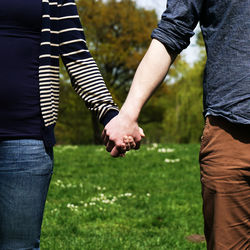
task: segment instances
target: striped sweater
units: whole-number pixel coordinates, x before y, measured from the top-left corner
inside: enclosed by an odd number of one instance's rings
[[[74,0],[42,0],[42,23],[39,65],[39,77],[40,99],[41,110],[44,123],[47,129],[54,127],[58,116],[59,96],[59,58],[60,55],[70,77],[72,85],[75,90],[84,101],[88,108],[96,113],[98,118],[102,119],[107,112],[111,110],[118,110],[117,106],[115,105],[109,92],[107,89],[99,70],[87,47],[83,30],[80,21],[76,5]]]

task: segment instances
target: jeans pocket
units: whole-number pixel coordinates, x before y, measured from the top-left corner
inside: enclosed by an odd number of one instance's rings
[[[22,173],[34,175],[47,175],[53,173],[53,148],[45,148],[44,144],[42,140],[26,139],[20,140],[15,140],[8,142],[7,140],[0,148],[1,155],[0,160],[0,170],[1,172],[21,174]]]
[[[53,171],[53,148],[46,148],[44,147],[40,150],[43,150],[37,154],[37,157],[35,162],[33,162],[27,163],[31,166],[30,167],[28,171],[33,175],[41,175],[39,176],[46,175],[52,175]]]

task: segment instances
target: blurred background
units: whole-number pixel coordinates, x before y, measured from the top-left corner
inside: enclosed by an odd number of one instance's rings
[[[134,150],[127,152],[126,158],[113,159],[105,150],[105,146],[101,145],[100,135],[103,128],[95,116],[86,108],[84,103],[74,91],[65,68],[61,61],[61,85],[59,118],[56,128],[57,145],[54,149],[55,157],[53,175],[46,206],[42,232],[41,249],[107,250],[116,249],[167,249],[174,249],[206,250],[203,233],[202,204],[198,155],[200,138],[203,126],[202,105],[202,82],[204,65],[206,60],[203,41],[199,28],[196,28],[190,46],[179,55],[173,64],[165,80],[142,110],[139,123],[146,133],[145,143],[138,152]],[[129,90],[135,71],[151,41],[151,33],[158,23],[166,5],[166,0],[78,0],[76,2],[90,52],[96,61],[115,102],[121,107]]]
[[[90,52],[96,61],[107,85],[116,103],[120,108],[126,97],[136,69],[151,41],[151,32],[156,27],[165,8],[166,0],[122,0],[118,1],[112,0],[78,0],[76,2]],[[146,136],[145,143],[194,143],[199,142],[203,127],[202,104],[202,86],[203,70],[206,59],[203,40],[199,28],[196,28],[190,46],[179,55],[173,64],[165,80],[142,110],[138,124],[144,129]],[[74,91],[64,66],[61,62],[61,75],[60,104],[59,117],[55,132],[58,144],[101,144],[100,134],[103,128],[99,123],[94,114],[87,110],[84,103]]]

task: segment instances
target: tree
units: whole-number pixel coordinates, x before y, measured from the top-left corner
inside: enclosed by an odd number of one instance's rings
[[[155,12],[146,10],[142,8],[138,8],[133,0],[123,0],[119,1],[111,0],[104,2],[100,0],[77,0],[78,10],[84,29],[89,50],[96,61],[100,69],[106,83],[116,103],[119,105],[124,101],[136,69],[146,50],[151,40],[150,35],[157,22],[157,17]],[[101,143],[100,136],[101,132],[99,126],[99,122],[92,113],[92,123],[94,142],[97,144]],[[62,82],[67,82],[68,78],[64,68],[62,71]],[[77,100],[75,97],[71,96],[73,102]],[[59,124],[63,117],[59,116]],[[75,119],[72,115],[71,124]],[[68,91],[67,87],[61,90]]]
[[[202,101],[202,97],[203,93],[202,89],[203,71],[206,59],[203,39],[201,33],[198,33],[196,43],[200,50],[200,58],[194,65],[190,65],[180,56],[177,57],[174,63],[171,67],[167,77],[165,81],[151,98],[142,111],[139,123],[144,129],[147,136],[146,139],[149,142],[176,142],[181,143],[198,142],[202,133],[203,123],[202,110],[203,112]]]
[[[202,131],[203,125],[203,119],[202,114],[203,108],[202,104],[203,90],[202,86],[203,78],[203,73],[205,65],[206,59],[204,44],[201,33],[198,33],[197,38],[196,44],[200,49],[200,59],[192,66],[188,65],[185,61],[180,61],[176,69],[174,70],[182,76],[176,81],[173,87],[174,89],[173,94],[174,92],[175,100],[172,95],[171,97],[173,101],[171,106],[166,110],[164,122],[165,126],[165,130],[167,135],[168,140],[172,141],[185,143],[194,142],[199,142]]]
[[[122,87],[126,87],[130,84],[136,69],[151,41],[150,36],[153,29],[157,23],[157,17],[155,11],[150,11],[137,7],[134,1],[130,0],[120,0],[122,1],[109,0],[106,2],[101,1],[79,0],[78,5],[79,12],[82,22],[85,27],[85,32],[89,49],[96,61],[103,75],[106,82],[111,89],[116,89]]]
[[[115,102],[119,105],[123,102],[127,93],[136,69],[146,50],[150,42],[150,35],[157,22],[157,17],[155,12],[146,10],[141,8],[137,8],[136,4],[131,0],[122,0],[120,1],[110,0],[106,2],[101,1],[79,0],[78,7],[80,17],[85,28],[85,32],[89,49],[100,69],[106,83],[113,95]],[[92,114],[92,124],[94,131],[95,143],[100,143],[100,134],[99,123],[94,114]]]
[[[150,35],[157,22],[156,13],[138,8],[132,0],[122,0],[118,2],[111,0],[104,2],[100,0],[79,0],[77,3],[79,12],[85,32],[88,45],[91,53],[96,61],[116,103],[121,104],[125,98],[136,69],[147,48],[151,40]],[[144,129],[147,135],[146,139],[150,142],[154,141],[163,142],[198,142],[201,134],[203,125],[202,110],[202,86],[203,70],[206,59],[205,54],[204,43],[200,32],[197,37],[197,44],[200,48],[201,54],[200,60],[193,65],[190,65],[180,56],[176,59],[169,72],[169,76],[147,103],[141,113],[139,123]],[[61,96],[62,101],[60,105],[59,119],[56,131],[60,138],[59,142],[65,143],[82,143],[99,142],[100,131],[97,120],[90,116],[90,112],[85,109],[83,104],[79,97],[75,94],[69,84],[69,79],[63,66],[61,72],[62,79]],[[94,132],[90,131],[91,126]]]

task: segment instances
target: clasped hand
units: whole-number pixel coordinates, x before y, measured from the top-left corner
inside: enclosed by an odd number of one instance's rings
[[[102,133],[102,138],[108,152],[110,152],[111,156],[114,157],[121,157],[125,156],[126,151],[128,151],[131,149],[139,149],[141,140],[145,136],[142,128],[139,127],[137,122],[132,120],[128,119],[120,114],[119,114],[110,121],[105,127]]]

